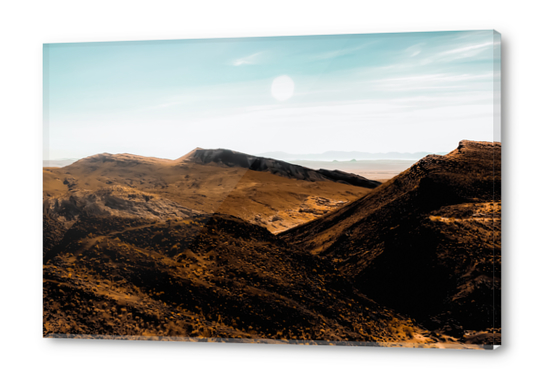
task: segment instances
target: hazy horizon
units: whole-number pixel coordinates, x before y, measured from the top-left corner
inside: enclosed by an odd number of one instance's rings
[[[498,128],[499,102],[497,87],[500,81],[499,36],[492,31],[466,31],[462,32],[439,32],[219,39],[53,44],[44,44],[44,160],[77,159],[104,152],[121,153],[176,159],[198,146],[204,148],[226,148],[254,155],[278,151],[290,154],[319,154],[330,151],[354,151],[372,153],[403,152],[447,152],[456,148],[460,140],[501,141]]]
[[[394,154],[399,155],[408,154],[412,155],[425,154],[445,154],[449,152],[426,151],[408,152],[395,151],[377,152],[371,153],[363,151],[337,151],[329,150],[331,151],[315,152],[310,152],[303,154],[299,154],[294,152],[274,151],[262,152],[250,155],[273,158],[273,155],[286,155],[296,159],[305,159],[301,157],[316,156],[322,156],[333,153],[344,154],[362,154],[379,155]],[[43,158],[44,161],[69,160],[77,160],[100,154],[127,154],[144,156],[153,158],[170,159],[177,159],[187,154],[196,149],[212,150],[204,147],[196,147],[190,150],[182,152],[176,157],[171,158],[160,156],[149,156],[127,152],[117,152],[113,153],[108,151],[97,152],[92,154],[78,157],[71,157]],[[230,149],[226,147],[217,147],[216,149],[234,150],[241,153],[245,153],[247,152]],[[368,160],[377,159],[389,159],[387,158],[378,158],[353,158],[356,159],[364,159]],[[391,159],[412,159],[410,158],[406,158],[392,157]],[[282,158],[274,158],[278,160]]]

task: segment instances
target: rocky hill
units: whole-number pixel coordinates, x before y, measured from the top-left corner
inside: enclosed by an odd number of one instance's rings
[[[188,339],[195,338],[253,340],[270,343],[276,342],[391,345],[441,347],[457,341],[451,337],[434,335],[408,318],[378,304],[347,286],[330,286],[326,281],[328,269],[320,258],[289,246],[263,228],[230,216],[216,214],[165,222],[113,217],[81,217],[47,254],[44,261],[44,335],[49,337],[60,336],[83,336],[91,338],[151,338]]]
[[[390,181],[371,189],[348,184],[355,176],[328,173],[224,150],[196,150],[175,161],[134,156],[102,154],[86,158],[64,168],[44,168],[44,335],[101,338],[140,338],[234,340],[273,342],[398,345],[402,346],[491,348],[500,342],[500,149],[500,143],[461,141],[457,149],[444,156],[429,155]]]
[[[84,196],[86,212],[102,210],[120,216],[128,216],[129,211],[125,209],[119,214],[119,201],[113,200],[112,196],[120,196],[121,192],[128,193],[135,199],[152,198],[152,202],[144,201],[132,208],[133,212],[157,212],[163,217],[167,214],[175,215],[173,208],[191,210],[196,213],[222,213],[232,215],[262,226],[276,233],[314,219],[320,215],[340,207],[368,193],[379,183],[351,174],[321,170],[321,172],[283,162],[259,158],[227,150],[207,150],[197,149],[176,160],[163,159],[126,154],[98,154],[80,160],[66,167],[44,169],[44,198],[52,212],[60,211],[60,202],[65,207],[69,202],[83,204],[80,200]],[[116,187],[115,195],[109,194],[107,205],[102,197]]]
[[[324,170],[326,169],[315,170],[283,161],[274,159],[254,156],[226,149],[217,149],[211,150],[197,149],[187,156],[183,157],[183,162],[193,162],[201,164],[207,164],[212,163],[224,165],[228,167],[239,167],[262,172],[267,172],[288,178],[314,182],[321,181],[329,181],[343,183],[366,188],[375,188],[382,183],[377,181],[369,180],[361,176],[336,170]]]
[[[501,144],[461,141],[457,149],[445,156],[429,155],[403,173],[381,186],[365,197],[315,221],[289,230],[280,236],[295,246],[302,246],[323,258],[362,292],[378,302],[410,315],[430,328],[462,336],[468,331],[490,331],[490,338],[497,338],[495,330],[500,330],[500,208],[500,168]]]

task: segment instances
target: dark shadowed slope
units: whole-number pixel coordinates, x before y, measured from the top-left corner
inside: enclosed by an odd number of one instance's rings
[[[444,156],[431,155],[422,159],[408,170],[381,186],[365,197],[315,221],[292,229],[280,235],[287,241],[323,257],[354,284],[360,291],[381,303],[411,315],[424,322],[429,327],[462,335],[465,330],[486,330],[500,327],[500,321],[493,313],[500,314],[500,168],[501,144],[461,141],[457,149]]]
[[[336,170],[315,170],[283,161],[273,159],[254,156],[226,149],[216,149],[212,150],[196,149],[188,156],[184,160],[204,164],[214,163],[232,167],[240,167],[262,172],[269,172],[273,174],[289,178],[314,182],[321,181],[329,181],[350,184],[356,186],[368,188],[375,188],[382,183],[377,181],[369,180],[361,176]]]
[[[265,229],[227,215],[201,216],[167,222],[141,218],[129,220],[108,215],[79,219],[66,234],[46,251],[44,270],[44,336],[102,336],[130,338],[152,337],[187,338],[230,338],[301,342],[366,343],[440,346],[446,342],[454,342],[453,338],[433,335],[409,319],[376,303],[346,286],[331,285],[326,281],[329,269],[320,258],[288,246]]]

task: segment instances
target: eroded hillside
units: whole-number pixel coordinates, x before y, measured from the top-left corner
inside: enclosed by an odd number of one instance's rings
[[[129,216],[119,201],[102,202],[104,192],[115,188],[116,195],[129,192],[138,198],[152,199],[148,206],[153,209],[159,208],[157,216],[165,219],[169,215],[174,217],[177,212],[173,208],[190,210],[201,213],[220,213],[229,214],[266,228],[275,233],[312,220],[368,193],[381,183],[367,180],[357,175],[330,171],[325,175],[317,171],[279,161],[254,157],[226,150],[196,150],[176,160],[158,159],[125,154],[100,154],[80,160],[64,168],[44,168],[44,198],[52,212],[58,207],[50,204],[65,203],[82,204],[81,199],[85,199],[84,210],[89,216],[105,212],[112,214],[122,212]],[[90,205],[95,198],[97,205]]]
[[[290,247],[265,229],[230,216],[216,215],[191,217],[183,220],[165,222],[108,217],[79,219],[56,246],[46,254],[44,270],[44,332],[45,336],[70,335],[135,337],[148,336],[207,338],[242,338],[310,343],[321,342],[351,344],[362,343],[441,346],[457,341],[450,337],[433,334],[408,318],[378,304],[348,287],[325,281],[330,274],[320,258]]]
[[[398,176],[374,189],[352,184],[362,179],[342,173],[326,176],[321,172],[221,151],[191,154],[174,161],[125,155],[101,155],[90,157],[62,169],[44,169],[44,335],[101,338],[181,338],[236,339],[245,341],[396,345],[401,346],[490,348],[500,342],[500,144],[462,141],[456,150],[444,156],[429,155]]]
[[[501,233],[500,214],[501,207],[500,190],[500,143],[483,143],[462,140],[457,149],[444,156],[429,155],[400,175],[381,186],[365,197],[327,216],[283,233],[282,238],[296,246],[303,246],[324,259],[347,278],[362,292],[377,301],[415,318],[429,328],[458,336],[488,334],[490,339],[500,340],[500,237]]]

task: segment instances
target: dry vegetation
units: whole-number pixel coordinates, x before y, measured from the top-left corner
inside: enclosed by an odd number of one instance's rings
[[[109,218],[107,224],[100,219],[80,219],[68,232],[61,243],[48,253],[44,273],[44,335],[68,334],[89,335],[192,337],[203,338],[240,338],[348,343],[366,342],[379,343],[418,343],[441,344],[448,340],[419,327],[411,320],[375,303],[338,282],[325,282],[331,274],[318,257],[291,248],[265,229],[226,215],[215,215],[210,218],[201,216],[178,221],[127,224],[126,220]]]
[[[313,180],[297,180],[264,171],[256,171],[251,169],[212,162],[205,164],[194,162],[189,155],[174,161],[163,159],[142,157],[125,154],[112,155],[108,154],[100,154],[79,161],[69,166],[61,168],[45,168],[43,176],[44,186],[44,200],[56,201],[62,199],[79,198],[116,187],[121,191],[130,191],[138,197],[151,196],[156,200],[166,200],[170,202],[169,207],[174,206],[204,213],[223,213],[232,215],[268,228],[271,232],[276,233],[317,218],[321,214],[303,211],[310,198],[318,197],[328,200],[329,205],[323,204],[319,206],[319,210],[333,210],[339,202],[343,204],[355,200],[371,191],[372,186],[363,187],[317,178]],[[164,216],[164,212],[160,211],[159,217]],[[174,211],[170,211],[169,215],[174,216]]]
[[[501,233],[500,214],[500,143],[493,144],[462,141],[457,149],[445,156],[428,156],[397,177],[387,182],[362,199],[348,205],[328,216],[285,232],[281,237],[297,246],[305,246],[339,270],[365,295],[400,312],[410,315],[429,329],[455,336],[465,341],[475,335],[486,335],[485,344],[500,344],[500,237]]]
[[[216,162],[193,162],[189,156],[173,161],[142,157],[98,155],[60,169],[44,169],[44,336],[55,337],[179,339],[183,340],[312,343],[395,346],[477,348],[500,344],[500,145],[462,141],[458,149],[445,156],[427,156],[408,170],[374,190],[322,178],[294,167],[294,175],[309,175],[312,179],[293,179],[289,173],[249,169]]]

